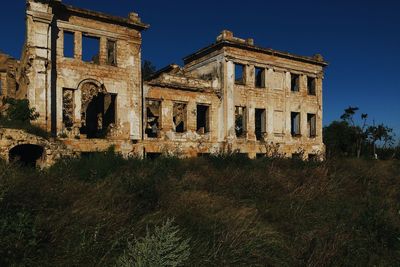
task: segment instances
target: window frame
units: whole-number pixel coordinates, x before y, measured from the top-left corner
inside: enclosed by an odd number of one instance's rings
[[[234,63],[234,84],[237,85],[245,85],[246,83],[246,65],[241,63]],[[241,78],[239,81],[237,78],[237,68],[240,67],[242,68],[241,74]]]
[[[300,74],[294,73],[290,73],[291,77],[291,82],[290,91],[296,93],[300,92]],[[292,81],[295,80],[295,83]]]

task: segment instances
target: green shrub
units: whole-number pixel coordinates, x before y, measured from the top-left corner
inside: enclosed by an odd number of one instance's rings
[[[34,120],[36,120],[39,116],[40,115],[36,112],[34,108],[30,108],[29,105],[29,101],[26,99],[19,99],[8,98],[4,99],[4,104],[7,104],[8,106],[6,114],[7,114],[6,118],[7,120],[16,121],[28,122]]]
[[[35,110],[35,108],[29,108],[29,101],[25,99],[19,99],[7,98],[2,100],[8,107],[4,115],[2,117],[0,114],[0,127],[4,127],[9,128],[25,130],[28,133],[42,137],[47,139],[51,136],[49,133],[41,128],[31,124],[31,121],[38,119],[39,115]]]
[[[189,239],[184,239],[181,235],[179,228],[173,224],[173,220],[167,220],[164,224],[155,227],[152,233],[147,229],[147,232],[145,237],[137,239],[132,243],[128,243],[128,247],[124,254],[118,260],[117,266],[124,267],[142,267],[165,266],[165,267],[172,266],[183,266],[190,256],[190,252]]]

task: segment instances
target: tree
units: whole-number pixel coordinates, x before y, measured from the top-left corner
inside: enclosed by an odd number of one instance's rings
[[[357,124],[354,119],[354,117],[356,113],[359,109],[358,107],[353,107],[349,106],[341,117],[342,120],[346,122],[353,128],[355,135],[355,142],[357,158],[360,158],[362,150],[363,145],[364,146],[368,136],[367,127],[367,122],[368,114],[362,113],[361,116],[361,124],[357,125]]]
[[[376,142],[378,141],[382,141],[383,143],[383,148],[385,149],[387,145],[393,145],[394,141],[393,134],[392,136],[393,129],[386,126],[382,124],[381,124],[377,126],[371,126],[367,128],[367,131],[368,137],[373,147],[373,154],[376,155]]]
[[[323,128],[323,135],[324,143],[327,149],[327,157],[338,156],[347,156],[352,154],[355,150],[354,146],[356,138],[356,133],[353,127],[352,127],[345,121],[334,121],[329,125]]]
[[[156,67],[152,64],[153,63],[147,60],[144,60],[143,64],[142,65],[142,74],[143,80],[148,80],[156,71]]]

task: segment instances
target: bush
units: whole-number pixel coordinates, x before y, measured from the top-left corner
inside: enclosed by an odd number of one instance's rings
[[[35,120],[40,116],[36,112],[34,108],[29,108],[29,101],[25,99],[19,99],[7,98],[3,99],[4,103],[8,106],[5,115],[0,115],[0,127],[4,127],[9,128],[25,130],[28,133],[42,137],[47,139],[51,136],[48,132],[39,127],[32,125],[31,122]]]
[[[117,266],[124,267],[142,267],[165,266],[165,267],[172,266],[184,266],[184,264],[188,259],[190,255],[189,239],[184,239],[181,235],[178,226],[173,225],[173,220],[167,220],[161,227],[156,226],[152,234],[147,228],[146,237],[135,239],[134,243],[128,243],[128,248],[118,261]]]
[[[36,112],[34,108],[30,108],[29,105],[29,101],[26,99],[20,99],[6,98],[3,100],[4,104],[8,105],[6,118],[7,120],[16,121],[28,122],[34,120],[36,120],[39,116],[40,115]]]

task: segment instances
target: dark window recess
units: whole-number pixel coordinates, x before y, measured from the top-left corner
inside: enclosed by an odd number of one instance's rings
[[[292,159],[298,160],[302,160],[303,159],[301,154],[299,153],[293,153],[292,155]]]
[[[116,42],[112,40],[107,40],[107,64],[110,65],[115,66],[117,65],[116,56]]]
[[[308,94],[311,95],[316,95],[316,78],[311,77],[307,77],[307,84]]]
[[[209,106],[205,105],[197,105],[197,133],[201,134],[208,133],[210,129],[209,122]]]
[[[291,112],[291,132],[292,136],[299,136],[300,134],[300,113],[298,112]]]
[[[20,88],[20,87],[19,83],[16,83],[16,92],[18,92]]]
[[[64,34],[64,57],[70,58],[74,58],[74,34],[73,32],[69,32],[65,31]]]
[[[292,72],[291,77],[291,91],[296,92],[298,92],[300,88],[300,75],[296,74],[293,74]]]
[[[111,127],[115,124],[116,118],[116,99],[117,95],[111,94],[100,93],[93,97],[84,113],[85,123],[81,129],[81,133],[87,135],[87,138],[102,138],[106,137]]]
[[[236,107],[235,110],[235,128],[236,136],[240,138],[244,138],[246,135],[246,108],[244,107]]]
[[[308,154],[308,160],[311,161],[318,161],[318,159],[317,154]]]
[[[308,129],[309,137],[312,138],[316,137],[316,115],[314,114],[307,114],[307,125]]]
[[[265,109],[255,109],[255,133],[257,140],[263,140],[265,132],[266,132],[266,113]]]
[[[265,70],[264,68],[260,68],[256,67],[255,70],[255,87],[260,88],[264,88],[265,86]]]
[[[160,128],[161,108],[161,101],[155,100],[147,100],[146,103],[146,107],[147,117],[145,133],[146,133],[147,137],[152,138],[157,138],[159,134]]]
[[[244,77],[245,71],[245,66],[241,64],[235,64],[235,84],[239,84],[241,85],[245,84],[245,75]]]
[[[173,110],[173,121],[175,132],[180,133],[186,132],[187,128],[187,104],[183,103],[174,103]]]
[[[147,152],[146,154],[146,158],[150,160],[155,160],[161,157],[162,155],[162,153],[158,153],[150,152],[152,153]]]
[[[92,63],[99,64],[100,46],[100,38],[96,37],[89,36],[83,35],[82,38],[82,59],[83,61]]]

